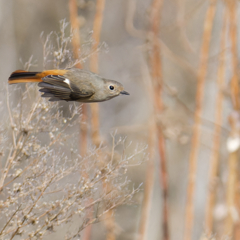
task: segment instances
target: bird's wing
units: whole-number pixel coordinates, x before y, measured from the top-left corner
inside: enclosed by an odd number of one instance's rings
[[[61,100],[70,101],[74,101],[87,98],[93,95],[94,91],[93,90],[89,90],[89,86],[83,83],[82,84],[81,89],[75,84],[71,81],[65,77],[61,75],[49,75],[43,78],[42,79],[42,83],[41,81],[38,85],[41,89],[38,91],[45,93],[41,96],[44,97],[50,97],[49,101],[57,101]]]

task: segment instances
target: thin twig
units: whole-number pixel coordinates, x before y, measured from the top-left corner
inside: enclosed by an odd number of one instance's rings
[[[200,56],[200,62],[198,74],[197,90],[196,95],[196,102],[194,122],[193,132],[189,162],[188,182],[187,193],[187,199],[185,217],[184,240],[192,240],[192,233],[194,218],[194,197],[196,176],[197,164],[197,159],[199,148],[200,136],[201,118],[203,108],[202,104],[203,104],[204,91],[206,75],[207,71],[207,63],[209,52],[210,41],[211,37],[213,22],[215,14],[216,4],[216,0],[210,0],[208,9],[206,14],[203,33],[201,53]]]
[[[20,204],[16,210],[11,216],[4,226],[0,233],[0,237],[1,236],[8,225],[13,218],[19,210],[21,208],[22,204]]]
[[[154,180],[155,176],[154,172],[154,165],[155,167],[154,161],[156,153],[155,149],[156,143],[156,122],[155,115],[153,109],[152,110],[152,117],[149,118],[148,131],[148,145],[149,159],[147,163],[146,173],[145,177],[144,194],[143,201],[141,207],[141,214],[140,221],[138,229],[138,236],[139,234],[138,240],[142,240],[146,239],[147,233],[147,229],[150,223],[150,217],[151,201],[154,184]],[[150,102],[154,102],[154,91],[149,70],[145,64],[141,64],[143,65],[141,66],[143,79],[145,80],[146,88],[149,96]]]
[[[72,43],[73,49],[74,58],[77,59],[79,59],[80,49],[80,36],[78,16],[78,12],[77,1],[75,0],[69,0],[69,7],[70,19],[71,27],[73,31]],[[81,64],[79,61],[76,66],[78,68],[82,68]]]
[[[77,1],[75,0],[69,0],[70,21],[73,32],[72,42],[74,57],[77,60],[79,59],[80,53],[80,34],[78,16],[78,12]],[[80,153],[83,157],[86,154],[87,150],[87,124],[86,126],[87,120],[87,108],[86,104],[82,104],[82,110],[80,124],[80,143],[79,145]],[[83,68],[80,62],[81,61],[77,61],[75,66],[75,67],[79,68]]]
[[[156,123],[153,115],[151,119],[149,122],[149,134],[148,138],[149,152],[149,160],[147,164],[147,167],[145,179],[144,194],[144,198],[142,204],[141,215],[139,227],[138,233],[139,231],[139,240],[142,240],[146,239],[147,229],[149,222],[149,216],[150,212],[151,200],[154,183],[154,167],[155,147],[155,142]]]
[[[227,1],[229,10],[230,32],[229,30],[230,36],[231,46],[232,60],[233,72],[233,76],[231,82],[231,94],[233,106],[235,110],[239,110],[240,109],[239,92],[238,71],[238,67],[239,69],[238,62],[238,57],[237,53],[238,49],[237,44],[237,15],[236,11],[237,7],[237,1],[235,0]]]
[[[226,71],[225,52],[219,55],[219,64],[217,78],[218,89],[216,105],[215,118],[214,136],[213,143],[213,148],[210,163],[209,190],[206,207],[205,218],[206,232],[208,236],[211,236],[213,229],[213,212],[215,203],[216,193],[215,188],[217,176],[219,165],[219,157],[221,138],[221,131],[223,104],[224,96],[222,90],[224,86],[224,81],[226,77],[225,75]],[[227,11],[225,11],[223,22],[222,32],[221,37],[220,51],[225,50],[226,40]]]
[[[240,136],[239,119],[240,117],[239,112],[240,108],[239,93],[238,66],[239,64],[237,50],[238,52],[237,41],[237,1],[234,0],[225,2],[228,9],[229,24],[229,36],[231,43],[231,49],[232,65],[233,67],[232,72],[233,76],[230,83],[231,95],[233,110],[229,117],[229,121],[231,129],[229,139],[238,137],[238,140]],[[239,198],[239,192],[237,188],[238,179],[237,170],[239,166],[238,162],[239,160],[239,155],[237,150],[233,151],[229,151],[228,164],[227,194],[226,198],[228,213],[225,222],[224,230],[224,234],[232,236],[234,232],[234,229],[237,223],[236,219],[234,217],[234,213],[237,209],[236,208],[236,198]],[[234,234],[237,234],[236,230]]]
[[[95,50],[97,49],[100,42],[101,29],[102,29],[103,14],[105,5],[105,0],[97,0],[96,3],[96,11],[93,26],[93,33],[92,37],[94,41],[93,45],[92,46],[92,52],[96,51],[95,54],[91,55],[90,60],[90,70],[96,73],[98,73],[98,67],[99,69],[98,62],[98,52]],[[91,112],[92,116],[91,118],[91,122],[92,140],[94,145],[99,146],[101,141],[100,139],[99,128],[99,108],[98,103],[95,103],[91,104]]]
[[[90,70],[93,72],[98,73],[99,66],[98,65],[98,51],[97,51],[100,41],[103,17],[103,13],[105,6],[105,0],[97,0],[96,3],[96,8],[93,26],[93,32],[92,37],[93,39],[92,52],[96,52],[90,56]],[[97,147],[99,147],[101,142],[99,130],[99,107],[98,103],[94,103],[90,105],[91,113],[91,136],[93,144]],[[84,240],[88,240],[90,239],[91,231],[91,225],[90,225],[85,229],[84,236]],[[91,216],[92,212],[88,212],[89,216]],[[107,232],[108,236],[109,232]]]
[[[33,161],[28,165],[28,166],[23,169],[25,170],[21,170],[23,171],[18,175],[3,185],[2,188],[3,189],[18,178],[19,177],[33,165],[36,163],[37,159]]]
[[[6,162],[4,169],[4,173],[0,181],[0,191],[2,190],[4,183],[5,180],[7,176],[9,171],[11,168],[13,162],[17,154],[17,151],[20,144],[22,140],[23,136],[23,134],[19,139],[16,147],[12,154],[9,155],[9,157]]]
[[[26,216],[30,214],[36,205],[37,203],[43,195],[45,191],[49,186],[52,182],[56,175],[53,175],[50,179],[48,183],[46,185],[41,192],[41,193],[32,205],[28,212],[23,218],[20,225],[19,225],[15,231],[12,235],[10,239],[11,240],[14,238],[14,237],[18,232],[22,225],[27,219],[27,217]]]
[[[12,166],[12,164],[13,162],[20,152],[19,150],[20,150],[23,148],[24,144],[22,144],[22,141],[24,137],[24,134],[23,131],[18,139],[16,146],[13,152],[12,151],[12,150],[10,151],[9,156],[6,161],[4,169],[4,173],[1,179],[0,180],[0,191],[2,190],[4,183],[5,180]],[[26,127],[28,127],[32,119],[41,99],[42,98],[39,98],[33,109],[31,111],[26,122]],[[29,137],[29,135],[26,136]],[[23,145],[22,146],[22,147],[19,146]],[[26,137],[25,140],[26,142]]]
[[[161,13],[163,1],[161,0],[153,0],[151,5],[150,16],[150,27],[151,31],[149,33],[148,39],[150,39],[150,43],[151,49],[149,56],[149,65],[151,70],[151,74],[154,90],[154,102],[155,114],[160,114],[163,109],[162,90],[163,84],[162,75],[161,50],[159,40],[160,23],[161,17]],[[163,207],[162,227],[163,233],[163,239],[168,240],[169,238],[168,201],[168,183],[167,164],[165,144],[165,140],[162,131],[161,125],[157,121],[156,131],[157,129],[157,139],[158,137],[157,143],[160,159],[160,174],[159,172],[160,179],[160,183],[162,187]]]
[[[10,120],[11,124],[13,141],[14,148],[16,149],[16,138],[14,130],[14,125],[12,116],[9,102],[9,93],[8,86],[6,87],[7,97],[7,106]]]

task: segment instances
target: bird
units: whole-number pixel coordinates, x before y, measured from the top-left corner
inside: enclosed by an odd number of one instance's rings
[[[91,72],[87,70],[76,68],[68,68],[66,69],[61,69],[47,70],[40,72],[33,72],[21,70],[17,70],[12,73],[8,79],[8,83],[11,84],[31,82],[38,82],[39,90],[42,94],[41,97],[45,97],[49,98],[49,101],[58,101],[62,100],[69,101],[74,101],[86,103],[101,102],[109,100],[120,95],[131,95],[125,91],[123,85],[117,81],[106,79],[102,77],[95,73]]]

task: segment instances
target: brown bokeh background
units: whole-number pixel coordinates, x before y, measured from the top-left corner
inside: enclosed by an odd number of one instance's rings
[[[216,234],[216,239],[239,239],[239,158],[238,149],[239,133],[238,54],[239,4],[236,0],[219,1],[185,0],[156,1],[148,0],[106,0],[104,8],[100,42],[106,44],[99,52],[99,75],[122,82],[130,96],[119,97],[99,104],[100,134],[102,141],[111,142],[110,132],[116,129],[119,136],[127,136],[129,142],[133,142],[133,148],[138,144],[149,145],[147,161],[139,166],[129,168],[129,177],[137,185],[143,182],[143,191],[136,196],[136,204],[129,206],[123,206],[116,210],[116,224],[115,239],[170,239],[174,240],[187,239],[211,239],[212,234]],[[39,1],[27,0],[0,0],[0,59],[1,87],[5,87],[9,74],[16,69],[22,69],[24,64],[32,55],[36,64],[30,70],[41,70],[43,60],[40,33],[48,34],[52,31],[59,31],[59,21],[64,18],[69,21],[69,2],[65,0],[43,0]],[[92,30],[96,7],[96,0],[78,0],[78,10],[81,41],[85,42]],[[92,227],[91,239],[107,239],[106,227],[100,223]],[[162,2],[161,7],[154,9],[160,13],[154,13],[153,2]],[[155,80],[153,62],[161,73]],[[166,172],[162,163],[161,146],[163,147]],[[159,27],[155,33],[152,25],[160,20]],[[160,60],[150,60],[159,51]],[[82,64],[84,69],[89,69],[89,60]],[[163,139],[164,144],[160,146],[158,139]],[[153,14],[159,17],[152,21]],[[90,115],[87,124],[90,129]],[[2,112],[2,118],[8,113]],[[164,199],[164,192],[168,193]],[[158,109],[158,100],[161,104]],[[55,239],[61,239],[60,235]],[[213,199],[211,204],[209,199]]]

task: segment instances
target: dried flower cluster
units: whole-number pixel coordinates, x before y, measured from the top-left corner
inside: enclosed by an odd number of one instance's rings
[[[65,19],[60,21],[60,33],[54,32],[50,32],[45,38],[43,31],[41,34],[41,38],[43,46],[43,70],[50,67],[55,69],[58,68],[73,67],[77,65],[78,63],[82,63],[86,61],[91,55],[99,51],[108,51],[107,43],[103,42],[93,51],[92,46],[94,44],[94,40],[92,38],[92,31],[87,35],[85,41],[81,43],[81,48],[79,51],[79,59],[74,59],[72,50],[70,48],[70,44],[73,38],[73,34],[71,30],[68,21],[67,23]]]

